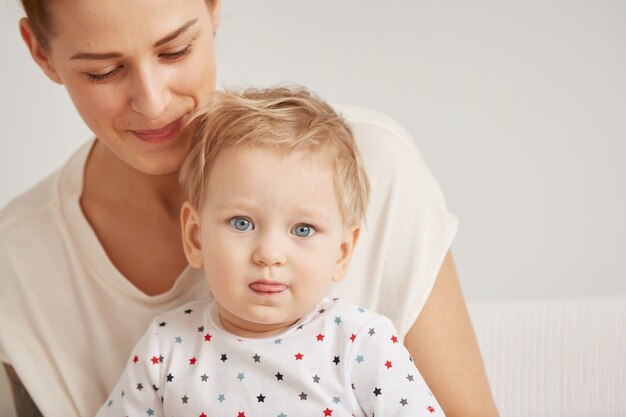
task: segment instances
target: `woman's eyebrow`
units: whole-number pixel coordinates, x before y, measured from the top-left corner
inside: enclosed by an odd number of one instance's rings
[[[198,19],[197,18],[188,21],[180,27],[164,37],[156,42],[155,41],[154,48],[158,47],[174,39],[179,36],[183,33],[191,26],[196,23]]]
[[[70,59],[72,60],[76,60],[80,59],[85,60],[103,60],[122,57],[122,54],[118,52],[94,53],[80,52],[73,55]],[[196,18],[186,22],[181,26],[177,29],[168,34],[164,37],[156,42],[155,41],[154,48],[158,47],[176,38],[182,34],[189,29],[192,25],[196,23],[198,19]]]
[[[80,59],[85,60],[104,60],[114,58],[118,58],[123,55],[117,52],[99,53],[94,53],[80,52],[73,55],[70,59],[72,60],[76,60]]]

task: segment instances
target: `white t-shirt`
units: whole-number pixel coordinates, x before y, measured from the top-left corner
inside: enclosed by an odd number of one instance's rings
[[[338,299],[325,298],[317,307],[280,334],[264,338],[245,338],[230,333],[221,326],[215,300],[191,302],[155,318],[129,356],[123,375],[95,417],[144,416],[162,417],[177,416],[300,416],[363,417],[380,416],[443,417],[444,413],[417,369],[404,345],[400,343],[396,329],[388,318]]]
[[[79,199],[82,190],[84,166],[93,142],[88,142],[58,171],[2,209],[0,219],[0,361],[11,364],[42,413],[49,416],[92,416],[114,386],[135,343],[156,315],[191,301],[211,297],[201,272],[187,267],[169,291],[156,296],[148,296],[132,285],[111,263],[80,208]],[[457,228],[457,220],[447,212],[441,191],[419,155],[411,137],[393,121],[377,113],[362,109],[342,107],[340,111],[351,125],[371,182],[372,193],[366,220],[347,276],[331,290],[330,294],[389,316],[402,336],[409,330],[425,303]]]

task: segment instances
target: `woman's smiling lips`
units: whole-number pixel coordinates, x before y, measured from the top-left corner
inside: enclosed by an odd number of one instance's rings
[[[277,282],[261,280],[262,281],[257,281],[250,284],[249,287],[252,290],[257,293],[265,295],[271,295],[280,293],[286,290],[288,287],[287,285]]]
[[[167,142],[176,138],[181,130],[182,126],[182,117],[160,129],[150,130],[130,130],[133,134],[143,141],[155,144],[159,144]]]

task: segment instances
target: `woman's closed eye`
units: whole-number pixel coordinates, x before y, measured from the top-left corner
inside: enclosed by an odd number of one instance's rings
[[[90,82],[98,83],[102,83],[108,81],[112,79],[124,68],[120,65],[109,71],[101,74],[97,73],[86,73],[87,77]]]
[[[112,80],[121,72],[124,67],[123,65],[119,65],[109,71],[104,73],[86,73],[89,81],[95,83],[104,83]],[[179,50],[174,52],[162,53],[157,56],[162,59],[168,62],[173,63],[181,61],[191,54],[194,46],[190,43],[183,48]]]
[[[243,232],[254,230],[254,225],[250,219],[246,217],[242,216],[237,216],[230,219],[229,223],[234,229],[238,231]]]
[[[190,55],[193,49],[193,45],[190,43],[182,49],[174,52],[168,53],[163,53],[159,54],[159,57],[168,61],[175,62],[179,61],[185,58]]]

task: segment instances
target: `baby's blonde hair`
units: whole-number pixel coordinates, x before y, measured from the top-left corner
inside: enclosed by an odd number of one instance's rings
[[[180,171],[180,180],[189,201],[196,207],[201,206],[206,179],[210,166],[220,152],[227,148],[248,147],[259,147],[286,151],[299,150],[309,150],[324,158],[333,171],[334,185],[344,223],[358,226],[364,219],[370,189],[366,173],[351,130],[343,118],[326,103],[303,87],[281,87],[266,89],[248,89],[241,91],[231,90],[216,92],[210,104],[196,111],[192,117],[187,129],[191,129],[192,148]]]

